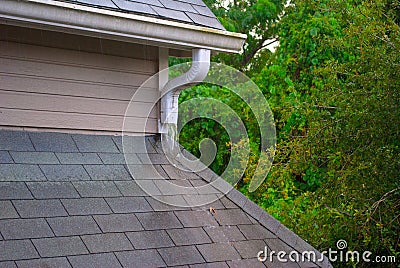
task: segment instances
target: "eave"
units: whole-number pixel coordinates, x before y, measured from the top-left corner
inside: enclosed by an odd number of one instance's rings
[[[32,28],[70,33],[74,34],[135,43],[145,44],[176,49],[189,50],[193,48],[203,48],[218,52],[239,53],[246,38],[244,34],[236,33],[204,27],[156,18],[127,13],[118,12],[110,10],[70,3],[47,0],[26,0],[22,1],[8,0],[2,0],[0,7],[0,23]]]

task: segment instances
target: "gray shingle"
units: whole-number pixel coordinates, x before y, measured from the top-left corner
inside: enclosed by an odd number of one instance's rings
[[[259,222],[251,216],[247,214],[248,217],[252,224],[259,224]]]
[[[185,12],[186,15],[196,24],[209,27],[214,28],[221,30],[225,30],[224,28],[218,20],[217,18],[213,17],[206,16],[198,14],[191,13],[189,12]]]
[[[162,165],[162,167],[171,179],[178,180],[193,180],[198,181],[198,183],[202,182],[201,178],[194,173],[183,170],[182,170],[171,165]],[[206,184],[205,181],[202,185]]]
[[[198,13],[197,12],[190,4],[182,2],[180,2],[172,0],[159,0],[166,8],[171,9],[185,11],[196,13]]]
[[[41,171],[37,165],[25,164],[0,164],[0,181],[44,181],[47,179],[46,178]]]
[[[116,136],[112,137],[120,152],[127,153],[156,153],[156,151],[152,145],[148,142],[146,137],[128,136],[120,137],[122,136]]]
[[[216,213],[215,217],[219,223],[219,224],[224,225],[230,225],[247,224],[251,224],[250,220],[248,218],[244,212],[240,209],[228,209],[224,210],[221,210]]]
[[[221,209],[225,209],[224,208],[223,204],[219,201],[219,196],[215,194],[202,194],[200,195],[185,195],[184,197],[188,204],[196,210],[200,209],[201,210],[206,210],[210,208],[211,207],[217,210]]]
[[[318,268],[319,266],[312,262],[307,260],[302,261],[301,259],[299,263],[297,263],[298,267],[299,268],[299,267],[302,268]]]
[[[9,152],[5,151],[0,151],[0,163],[2,164],[6,164],[13,163],[13,160],[10,155]]]
[[[141,3],[148,4],[154,6],[161,6],[162,8],[162,4],[157,0],[132,0],[132,1]]]
[[[204,261],[203,257],[201,255],[197,249],[193,246],[178,246],[180,247],[175,247],[158,249],[158,250],[162,257],[165,261],[168,266],[173,266],[190,264],[203,263]]]
[[[101,7],[113,8],[117,8],[114,3],[110,0],[75,0],[78,2]]]
[[[87,255],[73,256],[67,257],[74,268],[97,268],[101,267],[108,268],[113,268],[122,267],[113,253],[104,253],[100,254],[93,254]]]
[[[139,164],[141,163],[139,159],[136,154],[126,154],[126,159],[123,153],[98,153],[98,154],[101,159],[103,163],[108,165],[110,164],[114,165],[116,164],[125,165],[126,163],[133,164]]]
[[[116,181],[114,182],[120,191],[123,195],[124,196],[143,196],[156,195],[160,195],[161,193],[152,180],[136,180],[134,181]]]
[[[137,154],[138,158],[139,158],[142,164],[148,164],[148,165],[152,164],[154,165],[169,164],[169,161],[164,154],[147,154],[139,153],[141,154]]]
[[[220,200],[226,209],[227,208],[238,208],[238,206],[226,197],[225,196],[220,199]]]
[[[15,163],[26,164],[59,164],[59,162],[54,153],[50,152],[15,152],[11,151],[10,153]]]
[[[0,241],[0,261],[16,260],[20,260],[34,258],[40,257],[39,256],[30,240],[12,240],[8,241]]]
[[[265,239],[264,241],[268,247],[270,249],[276,251],[274,252],[283,251],[287,253],[294,251],[294,249],[281,240],[279,239]],[[252,240],[255,241],[257,240]]]
[[[34,132],[30,132],[29,135],[37,151],[58,152],[78,152],[78,148],[76,147],[75,143],[72,139],[70,134],[62,133],[52,133]]]
[[[148,5],[147,4],[139,3],[131,1],[123,0],[113,0],[113,1],[120,9],[135,12],[148,14],[146,15],[156,15],[156,14],[152,8]]]
[[[145,198],[147,199],[154,211],[170,211],[185,210],[189,210],[190,208],[186,201],[185,200],[181,195],[175,195],[171,196],[154,196]]]
[[[4,262],[0,262],[0,267],[3,268],[17,268],[17,267],[15,263],[16,262],[10,261],[6,261]]]
[[[200,264],[190,265],[190,268],[229,268],[229,266],[224,262],[215,262],[211,263],[206,263]]]
[[[8,220],[0,220],[0,230],[5,240],[16,239],[40,238],[45,237],[53,237],[54,235],[47,223],[44,219],[12,219]]]
[[[235,241],[234,246],[240,254],[242,258],[256,258],[259,251],[261,251],[265,249],[266,243],[262,240],[244,240],[246,241],[242,241],[236,242]]]
[[[152,7],[157,13],[158,15],[162,17],[179,21],[192,23],[192,21],[184,12],[180,11],[163,8],[156,7]]]
[[[126,236],[122,233],[108,233],[106,234],[88,235],[82,236],[82,239],[88,248],[91,253],[98,253],[116,251],[128,250],[132,250],[133,248]]]
[[[0,182],[0,200],[17,199],[33,199],[33,197],[26,186],[25,183],[21,182]]]
[[[243,207],[243,210],[247,212],[246,213],[253,217],[254,219],[259,220],[260,218],[265,212],[261,207],[257,205],[253,202],[251,200],[247,200],[247,201]]]
[[[84,166],[78,165],[40,165],[41,170],[43,171],[47,179],[51,181],[65,181],[86,180],[90,180],[90,178],[83,167]]]
[[[67,216],[67,213],[59,200],[47,200],[18,200],[12,201],[19,214],[23,218],[49,217],[63,216]]]
[[[217,226],[218,224],[211,214],[209,212],[205,211],[176,211],[175,213],[176,215],[185,227],[193,227],[212,226]]]
[[[257,239],[275,238],[277,237],[261,225],[252,224],[250,225],[240,225],[238,226],[240,230],[245,236],[248,240]]]
[[[106,198],[106,200],[109,205],[115,214],[116,213],[126,213],[143,212],[147,212],[152,211],[151,207],[144,197],[117,197],[113,198]]]
[[[190,195],[197,194],[197,192],[193,186],[187,181],[183,180],[154,180],[154,182],[158,189],[160,189],[161,193],[164,195],[179,195],[177,194],[186,195]]]
[[[72,137],[76,144],[80,152],[96,152],[103,153],[107,152],[114,153],[119,153],[118,149],[114,143],[111,136],[99,136],[93,135],[73,134]],[[112,1],[110,0],[106,0],[110,2]],[[94,0],[90,0],[88,1],[92,1]]]
[[[112,181],[98,181],[94,182],[92,181],[82,181],[80,182],[73,182],[73,184],[78,192],[79,192],[80,196],[85,197],[114,197],[121,196],[121,194],[115,185]]]
[[[21,261],[17,261],[18,268],[48,268],[52,267],[63,268],[70,268],[71,266],[68,261],[67,258],[63,257],[58,257],[60,258],[45,258],[29,260]]]
[[[1,135],[0,144],[0,150],[24,151],[35,151],[35,150],[27,133],[25,132],[20,131],[16,131],[0,130],[0,137]]]
[[[56,236],[64,236],[83,235],[100,233],[101,232],[99,228],[93,218],[89,216],[71,216],[67,217],[61,217],[51,218],[47,219],[47,221],[54,232]]]
[[[26,183],[29,189],[36,199],[41,199],[62,198],[75,198],[80,197],[78,193],[70,182],[29,182],[31,183]]]
[[[171,212],[154,212],[150,213],[137,213],[136,215],[141,223],[145,230],[158,230],[162,229],[181,228],[182,226],[181,224],[175,215]]]
[[[201,0],[179,0],[182,2],[193,4],[202,6],[206,6],[204,2]]]
[[[228,261],[228,264],[230,268],[265,268],[264,264],[258,260],[256,259],[242,259],[240,260]]]
[[[192,5],[195,10],[200,14],[205,16],[214,17],[215,17],[215,16],[209,8],[205,6],[193,5]]]
[[[161,166],[155,165],[130,165],[128,164],[129,171],[135,180],[145,180],[143,179],[150,180],[155,180],[160,179],[158,180],[163,180],[168,177],[164,171],[162,170]]]
[[[136,231],[143,230],[143,229],[140,223],[134,214],[110,214],[108,215],[95,215],[94,218],[100,227],[103,232],[123,232]]]
[[[221,192],[213,187],[211,184],[209,184],[203,180],[199,179],[195,180],[192,180],[190,181],[192,185],[196,188],[196,191],[200,194],[206,195],[207,194],[221,194]]]
[[[102,164],[102,162],[98,155],[95,153],[56,153],[57,158],[58,158],[62,165],[63,164]]]
[[[212,226],[210,227],[204,227],[204,229],[212,240],[214,241],[212,242],[229,242],[245,240],[245,238],[243,235],[236,226]]]
[[[158,230],[154,231],[149,231],[133,232],[127,233],[127,236],[133,245],[135,249],[145,249],[156,248],[169,247],[174,246],[174,244],[171,239],[166,232],[167,231],[161,230]]]
[[[62,202],[69,214],[70,215],[75,215],[108,214],[113,212],[111,210],[103,198],[82,198],[80,199],[63,199]]]
[[[212,243],[214,244],[209,244],[197,245],[198,250],[199,250],[206,260],[207,262],[226,261],[230,260],[239,259],[240,257],[239,255],[233,247],[228,243]]]
[[[136,251],[131,251],[117,252],[116,255],[119,260],[123,266],[124,267],[128,267],[132,268],[139,267],[137,268],[148,267],[150,268],[155,267],[165,267],[165,263],[164,262],[156,250],[134,250]]]
[[[276,234],[276,233],[281,225],[281,223],[277,220],[267,213],[265,211],[260,217],[259,221],[261,225],[262,225],[272,232]]]
[[[277,233],[276,234],[277,237],[288,244],[290,244],[294,247],[297,243],[297,241],[302,240],[299,236],[289,229],[283,225],[282,224],[279,228]]]
[[[0,219],[6,219],[17,218],[19,217],[15,209],[10,201],[0,201]]]
[[[181,229],[175,229],[167,230],[168,233],[176,245],[193,245],[207,243],[211,243],[211,240],[202,228],[185,228]]]
[[[233,189],[226,195],[228,199],[232,201],[237,205],[240,207],[243,207],[247,201],[248,199],[240,192],[234,189]]]
[[[83,254],[87,254],[88,252],[85,246],[79,237],[73,236],[75,237],[60,237],[52,238],[34,239],[32,240],[41,257],[54,257],[74,255]]]
[[[88,173],[93,180],[130,180],[132,179],[130,175],[123,165],[84,165],[85,168]]]

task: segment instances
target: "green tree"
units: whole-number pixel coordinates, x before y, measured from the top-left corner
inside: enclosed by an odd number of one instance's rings
[[[267,2],[255,1],[235,1],[226,9],[222,9],[220,4],[211,5],[227,29],[248,33],[249,39],[242,55],[223,55],[216,59],[245,71],[257,84],[266,96],[273,111],[278,135],[277,152],[273,166],[264,184],[255,193],[248,193],[247,187],[257,160],[258,140],[257,124],[252,114],[235,96],[219,88],[202,85],[182,92],[182,100],[199,96],[211,96],[223,101],[241,114],[250,133],[252,154],[242,181],[237,188],[318,249],[336,248],[336,240],[343,239],[347,240],[350,250],[371,251],[376,254],[400,256],[400,74],[400,5],[398,1],[388,0],[367,1],[321,0],[295,0],[283,11],[283,3],[274,3],[276,7],[273,19],[257,23],[255,12],[262,10],[261,14],[268,14],[260,6],[268,7]],[[196,152],[200,137],[218,136],[220,147],[212,169],[220,173],[229,158],[229,145],[226,134],[217,124],[206,121],[197,121],[183,130],[181,144]],[[280,41],[279,47],[274,53],[260,48],[274,38]],[[342,263],[335,266],[353,265]],[[367,267],[366,262],[359,265]],[[387,264],[393,267],[397,264]]]

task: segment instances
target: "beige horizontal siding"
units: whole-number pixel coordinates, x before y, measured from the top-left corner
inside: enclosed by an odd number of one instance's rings
[[[56,48],[52,48],[4,41],[0,41],[0,125],[22,127],[28,127],[106,131],[121,131],[125,112],[129,102],[139,86],[157,71],[159,63],[150,60],[115,56]],[[145,88],[139,96],[135,96],[135,102],[131,104],[135,109],[134,117],[129,118],[129,132],[143,132],[143,125],[149,117],[146,131],[150,133],[157,133],[157,108],[152,107],[159,97],[156,80]],[[150,116],[147,112],[152,109]]]
[[[19,92],[32,92],[46,94],[51,94],[65,96],[70,96],[94,98],[99,98],[114,100],[124,100],[129,101],[135,93],[135,99],[144,102],[152,102],[159,97],[159,93],[157,89],[147,88],[136,93],[138,87],[128,86],[124,86],[110,85],[94,82],[73,81],[64,79],[37,77],[18,74],[0,74],[0,89],[3,90]]]
[[[113,131],[119,132],[123,123],[124,118],[120,116],[92,115],[89,117],[83,114],[52,112],[42,111],[24,110],[0,108],[0,125],[7,126],[29,127],[53,129],[67,129],[105,131]],[[153,133],[157,126],[157,120],[153,119],[138,118],[134,117],[130,117],[126,119],[126,125],[123,130],[132,133],[142,133],[144,128],[146,133]]]

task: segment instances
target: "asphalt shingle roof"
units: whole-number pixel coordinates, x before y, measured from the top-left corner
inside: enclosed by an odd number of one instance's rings
[[[122,12],[134,13],[146,16],[170,20],[218,29],[225,30],[221,24],[209,8],[204,4],[202,0],[64,0],[67,2],[97,7]]]
[[[161,150],[157,136],[139,137],[132,138],[134,142],[145,139],[144,147],[137,146],[130,168],[138,171],[134,180],[127,169],[121,147],[121,137],[66,134],[62,133],[36,133],[0,130],[0,267],[205,267],[331,267],[327,261],[318,264],[308,261],[296,263],[259,262],[256,257],[257,253],[267,247],[271,250],[299,251],[314,249],[240,193],[234,189],[224,196],[216,189],[175,192],[162,196],[168,201],[178,201],[186,205],[179,208],[159,201],[150,196],[139,186],[139,182],[157,196],[166,191],[163,182],[168,181],[191,186],[205,185],[215,174],[208,170],[197,173],[184,172],[171,165]],[[219,199],[208,205],[192,207],[190,203],[206,197],[219,195]],[[145,180],[146,170],[154,164],[160,177],[155,180]]]

